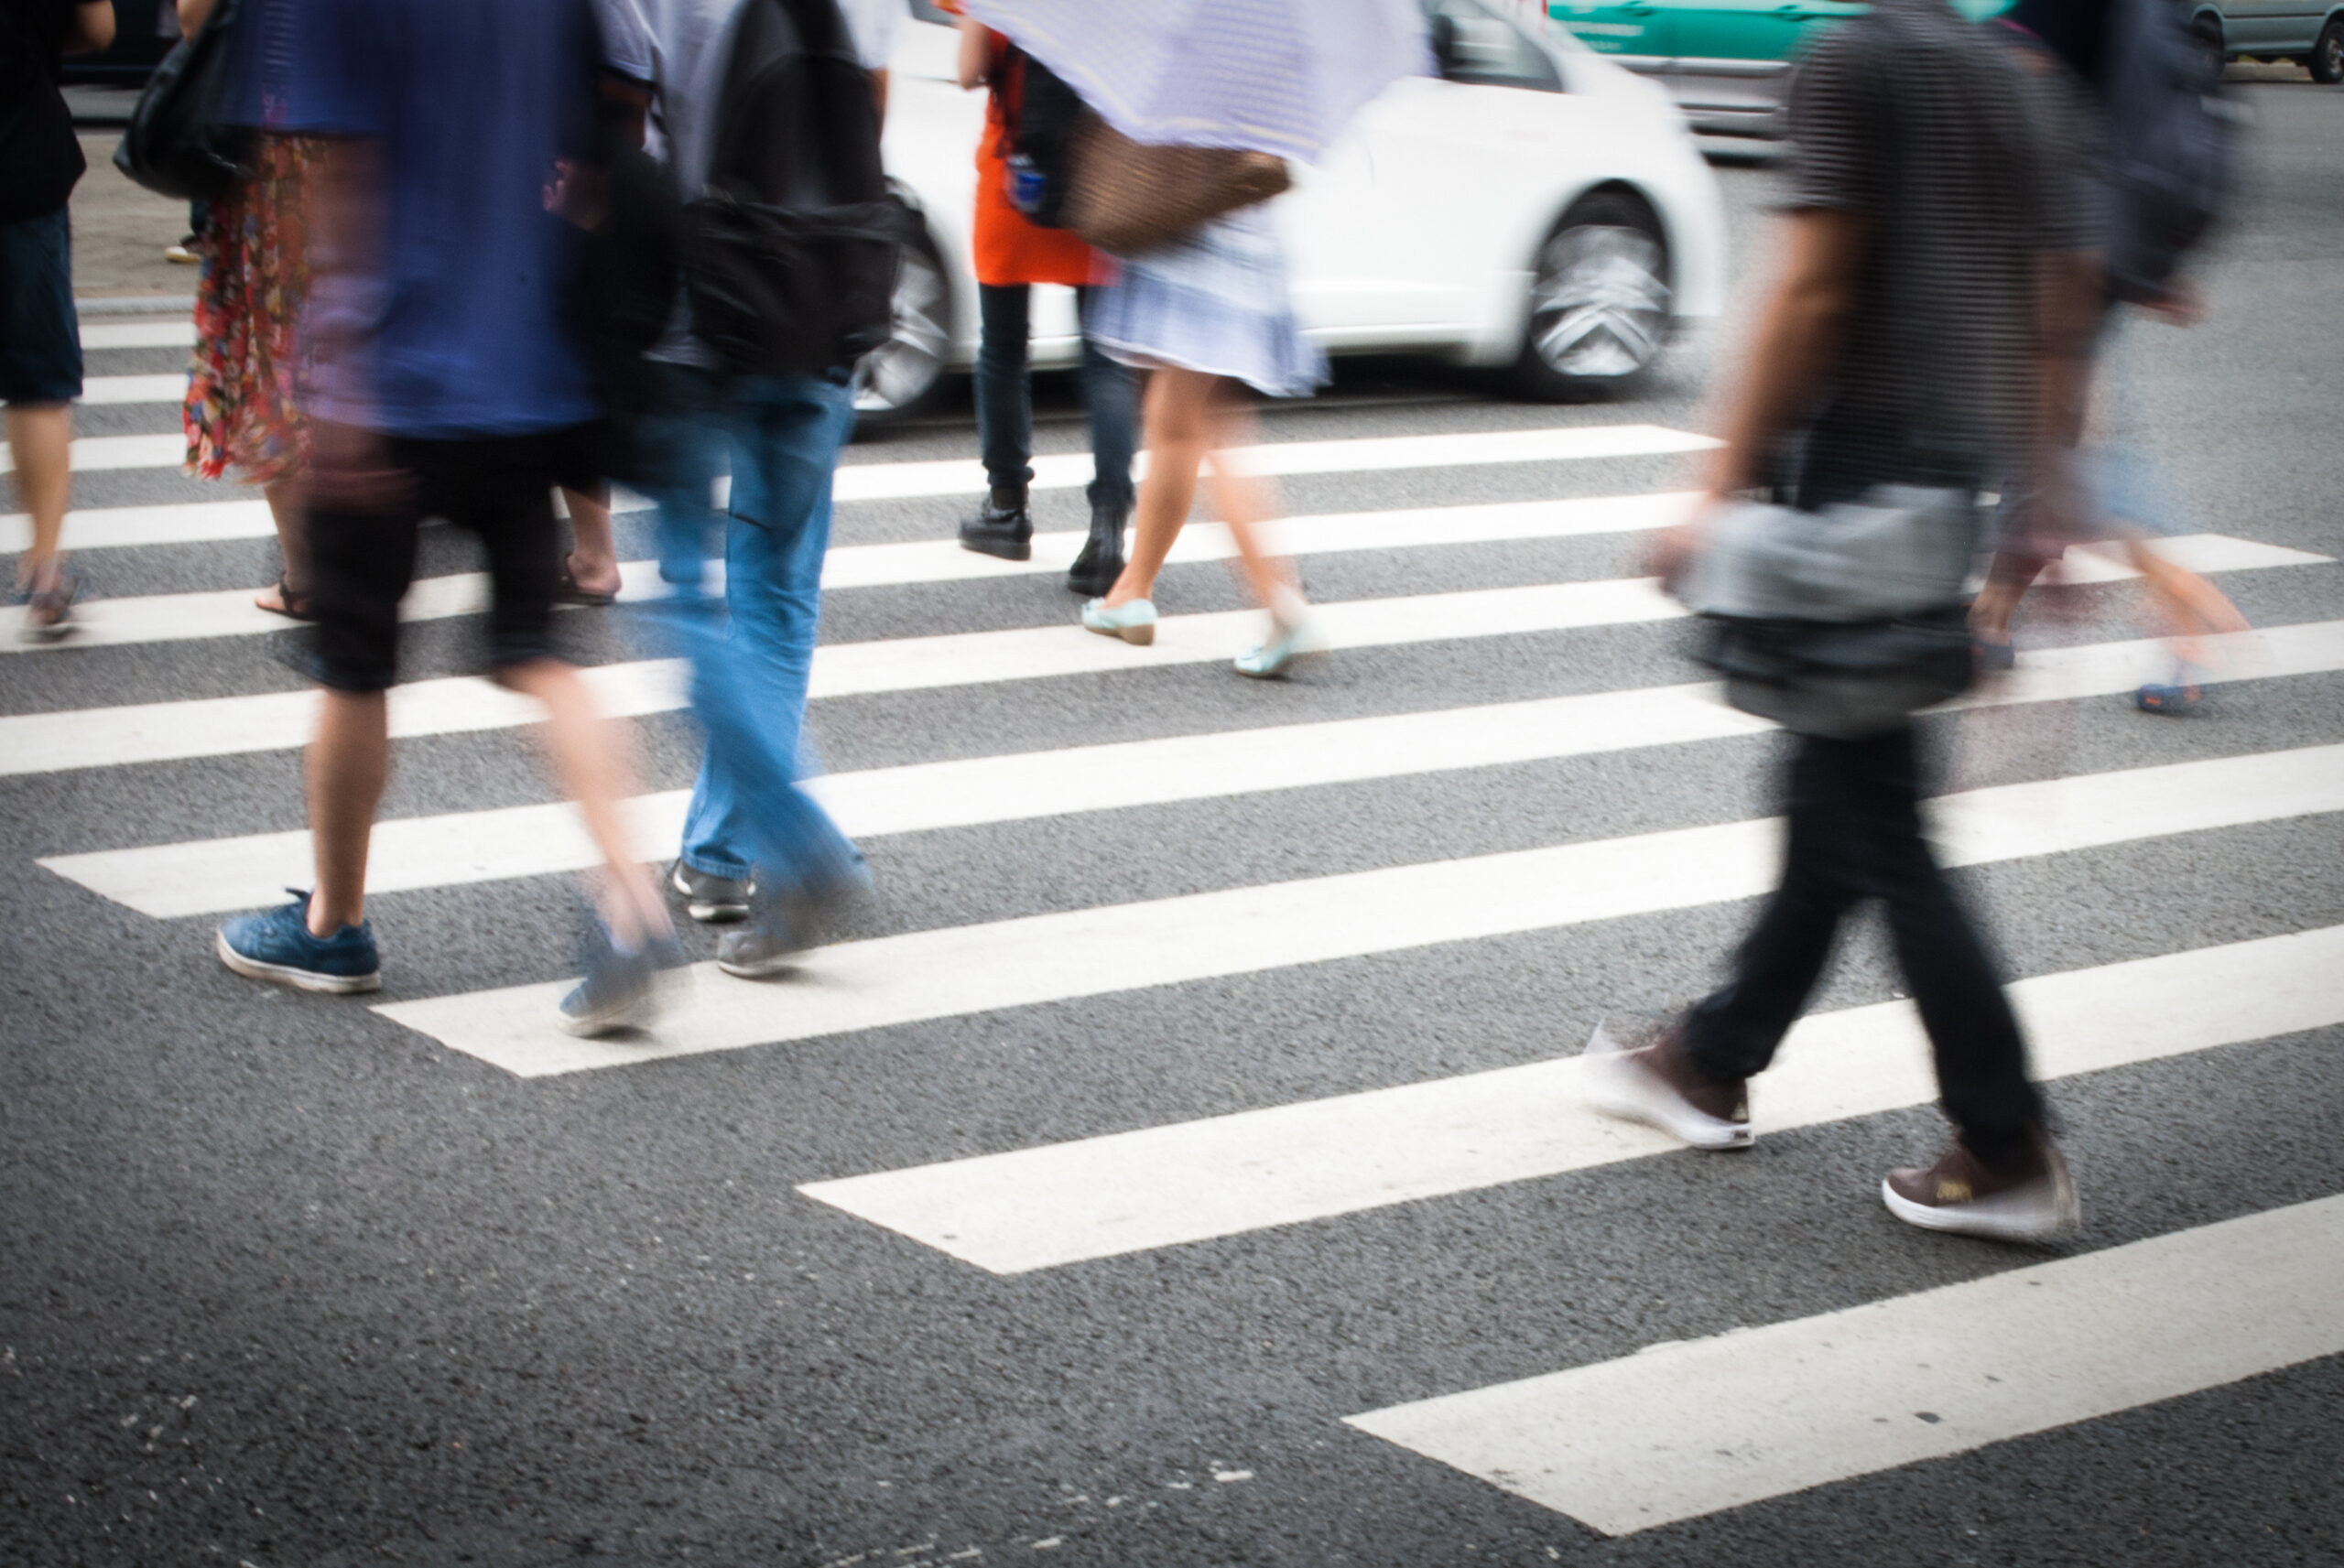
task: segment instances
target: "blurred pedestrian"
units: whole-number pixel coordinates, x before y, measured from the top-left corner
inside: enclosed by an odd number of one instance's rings
[[[311,620],[309,554],[302,519],[308,439],[297,405],[298,327],[308,282],[305,190],[321,147],[318,138],[289,133],[279,124],[296,7],[292,0],[249,0],[237,17],[238,81],[245,90],[237,115],[256,126],[250,167],[222,198],[208,205],[195,244],[202,262],[195,308],[196,348],[183,412],[189,472],[213,480],[233,472],[239,482],[261,486],[281,549],[279,575],[255,600],[260,608],[297,620]],[[189,38],[198,36],[214,10],[215,0],[177,0],[180,27]]]
[[[999,30],[1066,84],[1101,124],[1070,161],[1068,221],[1114,253],[1119,273],[1093,304],[1085,330],[1110,356],[1151,373],[1143,406],[1143,438],[1149,455],[1128,562],[1110,588],[1082,607],[1085,628],[1144,646],[1155,639],[1155,582],[1190,509],[1200,471],[1210,460],[1215,502],[1237,547],[1241,571],[1271,619],[1266,638],[1235,660],[1240,674],[1272,678],[1326,644],[1287,562],[1270,554],[1259,528],[1275,508],[1273,490],[1244,471],[1234,452],[1254,438],[1249,389],[1273,396],[1307,395],[1325,380],[1325,356],[1303,337],[1291,301],[1286,254],[1264,193],[1285,189],[1281,160],[1316,160],[1364,104],[1398,77],[1429,68],[1425,13],[1416,0],[1354,0],[1336,27],[1316,9],[1279,0],[1229,0],[1209,6],[1166,6],[1152,0],[963,0],[968,13]],[[1101,148],[1130,166],[1110,171]]]
[[[564,444],[596,414],[563,313],[572,256],[563,226],[542,211],[545,171],[591,151],[594,59],[587,0],[306,0],[284,127],[320,137],[304,410],[315,451],[309,524],[322,714],[307,763],[317,887],[279,909],[228,921],[217,935],[220,957],[237,973],[310,990],[351,993],[380,986],[376,943],[364,909],[368,839],[389,764],[386,689],[395,680],[399,604],[413,577],[421,520],[439,515],[477,535],[485,547],[494,595],[486,623],[496,679],[545,705],[545,749],[605,860],[601,912],[583,981],[561,1002],[561,1024],[582,1035],[646,1024],[655,1008],[658,971],[673,961],[673,939],[655,881],[632,854],[619,810],[634,779],[577,673],[554,654],[551,603],[559,551],[550,493]]]
[[[1077,289],[1083,397],[1090,420],[1094,474],[1087,492],[1091,512],[1090,534],[1068,576],[1069,589],[1092,598],[1109,591],[1123,568],[1125,531],[1134,498],[1132,478],[1136,399],[1132,372],[1102,351],[1089,330],[1097,311],[1102,262],[1070,231],[1037,226],[1012,202],[1008,184],[1027,62],[1004,36],[968,17],[961,18],[959,77],[962,89],[987,88],[986,126],[978,146],[972,250],[979,293],[981,335],[974,385],[979,434],[990,493],[978,513],[960,525],[960,544],[967,549],[1015,561],[1031,558],[1032,405],[1028,362],[1032,287],[1055,283]]]
[[[1131,559],[1107,592],[1084,605],[1081,623],[1094,632],[1144,645],[1154,641],[1156,580],[1188,517],[1200,470],[1210,462],[1214,506],[1236,545],[1241,570],[1272,622],[1264,642],[1236,657],[1237,672],[1258,679],[1283,676],[1297,658],[1324,650],[1325,641],[1298,588],[1290,560],[1272,554],[1260,530],[1276,511],[1275,487],[1244,471],[1235,449],[1254,444],[1254,423],[1247,386],[1272,396],[1308,396],[1325,378],[1325,357],[1302,337],[1290,302],[1284,250],[1270,211],[1259,206],[1229,213],[1156,250],[1127,257],[1094,310],[1091,331],[1109,355],[1151,372],[1144,405],[1144,440],[1150,462],[1140,493]]]
[[[112,0],[0,0],[0,395],[16,485],[30,523],[31,542],[16,561],[14,592],[26,610],[20,634],[29,641],[53,641],[71,632],[74,581],[63,572],[60,539],[71,492],[71,401],[81,395],[83,367],[71,273],[69,199],[86,165],[59,85],[62,55],[103,50],[114,40],[115,19]]]
[[[2056,201],[2046,176],[2046,139],[2019,74],[2001,47],[1940,0],[1877,0],[1867,15],[1835,26],[1807,59],[1793,88],[1790,132],[1798,154],[1783,224],[1783,263],[1763,309],[1707,482],[1712,514],[1734,492],[1787,479],[1802,513],[1850,503],[1894,508],[1916,492],[1931,495],[1953,596],[1977,538],[1977,492],[1991,485],[2029,482],[2047,446],[2036,389],[2083,351],[2079,336],[2037,310],[2041,258],[2077,247],[2076,216]],[[1850,735],[1802,731],[1792,737],[1786,783],[1787,852],[1781,881],[1735,956],[1730,979],[1650,1042],[1627,1050],[1599,1027],[1583,1080],[1593,1104],[1705,1148],[1742,1148],[1753,1141],[1748,1081],[1767,1066],[1821,974],[1843,916],[1861,900],[1883,899],[1898,962],[1927,1031],[1956,1141],[1934,1165],[1889,1173],[1882,1195],[1896,1217],[1928,1228],[2014,1238],[2055,1236],[2078,1223],[2078,1205],[2062,1157],[2046,1132],[2018,1026],[1987,948],[1921,837],[1919,763],[1909,722]],[[1700,520],[1658,541],[1655,565],[1674,580],[1703,545]]]
[[[2203,636],[2247,631],[2245,620],[2214,584],[2165,557],[2153,543],[2154,505],[2145,460],[2117,446],[2128,433],[2120,430],[2091,457],[2083,451],[2093,396],[2095,362],[2112,358],[2129,293],[2136,308],[2176,324],[2187,325],[2202,314],[2196,291],[2185,276],[2167,276],[2133,288],[2109,265],[2122,211],[2111,188],[2111,93],[2131,93],[2127,113],[2190,113],[2194,105],[2179,99],[2163,104],[2123,70],[2127,28],[2162,22],[2171,25],[2177,49],[2194,50],[2176,19],[2158,16],[2155,0],[2021,0],[1994,25],[2026,78],[2048,126],[2058,199],[2082,215],[2085,246],[2056,259],[2046,282],[2070,330],[2093,339],[2095,350],[2047,392],[2059,458],[2036,488],[2013,493],[2001,508],[1995,553],[1972,615],[1982,667],[2005,670],[2014,663],[2011,622],[2024,595],[2076,546],[2115,546],[2141,576],[2165,634],[2174,640],[2181,675],[2138,689],[2135,703],[2149,711],[2179,711],[2199,700],[2188,673],[2200,660]],[[2121,384],[2102,402],[2122,402]]]
[[[691,701],[709,735],[669,883],[696,921],[749,923],[720,938],[717,962],[725,972],[752,979],[779,973],[823,938],[839,905],[868,881],[862,855],[801,785],[804,720],[830,523],[833,473],[852,422],[849,363],[806,371],[738,368],[709,341],[686,296],[674,330],[649,353],[653,411],[640,422],[636,439],[653,470],[645,486],[657,504],[662,576],[670,591],[651,608],[692,663]],[[846,167],[878,181],[876,90],[867,80],[850,95],[835,78],[845,25],[831,0],[646,0],[663,70],[655,119],[678,189],[699,192],[718,178],[748,182],[776,158],[833,173]],[[730,103],[728,70],[748,5],[783,3],[805,67],[792,103]],[[744,146],[727,109],[747,123],[787,124],[786,141]],[[732,488],[723,513],[711,507],[711,486],[729,464]],[[720,550],[725,568],[721,600],[707,582],[707,559]],[[838,200],[824,188],[799,193],[807,200]]]

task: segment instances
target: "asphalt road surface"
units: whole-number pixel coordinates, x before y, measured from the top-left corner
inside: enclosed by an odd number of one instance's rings
[[[411,694],[378,856],[381,998],[310,999],[235,979],[212,955],[213,925],[300,871],[300,681],[244,597],[274,569],[256,497],[175,470],[171,343],[93,349],[94,383],[73,525],[92,598],[84,645],[0,654],[5,1077],[0,1141],[0,1560],[19,1564],[732,1563],[1454,1564],[2327,1563],[2344,1560],[2344,537],[2336,306],[2344,274],[2344,92],[2259,81],[2252,199],[2208,270],[2209,322],[2132,335],[2122,424],[2155,465],[2195,557],[2272,638],[2182,720],[2133,712],[2131,684],[2161,672],[2123,582],[2077,582],[2030,604],[2020,681],[1926,726],[1949,799],[1939,820],[2024,1000],[2088,1213],[2075,1243],[2032,1250],[1922,1235],[1881,1208],[1880,1173],[1938,1150],[1924,1057],[1875,924],[1859,925],[1778,1073],[1757,1085],[1760,1143],[1732,1158],[1668,1151],[1581,1110],[1569,1064],[1600,1016],[1658,1012],[1711,983],[1766,874],[1768,736],[1692,694],[1687,632],[1633,581],[1640,538],[1687,462],[1662,432],[1688,430],[1719,334],[1689,338],[1633,401],[1534,407],[1465,374],[1378,364],[1262,421],[1280,464],[1305,578],[1348,644],[1285,684],[1235,678],[1243,595],[1209,557],[1170,570],[1154,654],[1082,636],[1057,574],[989,572],[944,544],[970,490],[906,465],[973,457],[965,416],[857,444],[843,481],[812,729],[878,882],[848,942],[770,986],[700,974],[655,1047],[578,1047],[543,1026],[580,931],[565,830],[513,714],[476,700],[477,618],[441,612],[409,630]],[[625,672],[656,791],[689,785],[695,741],[654,679]],[[1772,172],[1727,169],[1745,299]],[[589,664],[642,658],[625,608],[566,618]],[[1039,493],[1045,529],[1081,527],[1079,489]],[[428,574],[472,570],[462,540],[431,537]],[[1061,392],[1041,443],[1080,447]]]

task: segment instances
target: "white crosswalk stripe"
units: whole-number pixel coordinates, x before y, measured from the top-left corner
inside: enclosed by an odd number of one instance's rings
[[[1272,532],[1279,548],[1292,556],[1598,535],[1664,527],[1682,518],[1691,496],[1662,494],[1289,518]],[[21,609],[0,609],[0,653],[68,653],[83,648],[270,633],[286,629],[285,618],[258,608],[250,590],[230,590],[86,600],[77,608],[78,631],[69,641],[31,643],[16,637]],[[1036,535],[1032,560],[1015,563],[962,549],[953,541],[837,546],[826,557],[823,584],[826,591],[1061,573],[1070,566],[1088,535],[1069,529]],[[2324,564],[2329,557],[2222,535],[2202,534],[2161,541],[2161,553],[2187,569],[2207,574]],[[485,574],[469,573],[419,579],[401,607],[404,620],[421,621],[475,614],[486,608],[490,583]],[[1222,529],[1196,529],[1184,534],[1168,560],[1182,564],[1232,558],[1234,549]],[[2138,574],[2121,561],[2078,550],[2062,568],[2067,581],[2100,583],[2123,580]],[[643,602],[663,592],[656,561],[622,562],[622,602]]]
[[[1712,687],[1691,686],[1603,693],[1376,719],[1297,725],[919,764],[818,778],[811,787],[856,838],[1673,744],[1752,733],[1768,727],[1721,704]],[[584,870],[599,858],[569,805],[550,804],[382,822],[370,848],[369,889],[384,892]],[[45,858],[43,867],[148,914],[166,918],[250,907],[309,875],[311,853],[306,830]],[[2056,701],[2122,692],[2159,671],[2163,644],[2148,640],[2041,651],[2010,678],[1962,699],[1967,708]],[[2208,643],[2234,675],[2267,677],[2344,670],[2344,621],[2284,627]],[[638,842],[654,857],[679,837],[689,791],[667,791],[635,802]]]
[[[805,1184],[805,1194],[996,1273],[1020,1272],[1329,1217],[1677,1151],[1676,1140],[1593,1112],[1579,1092],[1579,1055],[1525,1065],[911,1169]],[[2022,980],[2011,989],[2043,1078],[2061,1077],[2344,1022],[2344,926]],[[1937,1092],[1917,1014],[1903,1000],[1810,1016],[1796,1026],[1780,1059],[1753,1090],[1753,1113],[1760,1134],[1930,1103]]]
[[[2331,1198],[1616,1359],[1623,1345],[1527,1364],[1565,1368],[1509,1383],[1416,1369],[1335,1407],[1357,1430],[1617,1536],[2004,1441],[2344,1352],[2344,1198]],[[891,1071],[898,1029],[1241,978],[1302,998],[1348,963],[1717,904],[1764,892],[1778,869],[1780,823],[1681,815],[1698,826],[1274,881],[1195,845],[1211,892],[1001,918],[999,907],[816,950],[790,978],[761,985],[689,968],[654,1034],[581,1042],[552,1025],[564,980],[502,970],[483,989],[391,1000],[373,1011],[403,1030],[521,1079],[590,1073],[819,1041],[833,1070]],[[1236,1112],[1111,1116],[1024,1134],[974,1122],[928,1144],[913,1126],[879,1155],[791,1174],[784,1203],[1002,1277],[1074,1267],[1177,1270],[1221,1246],[1300,1244],[1403,1205],[1497,1203],[1519,1183],[1601,1181],[1677,1146],[1583,1104],[1576,1038],[1474,1072],[1238,1097]],[[1412,711],[1201,726],[1201,732],[1047,748],[1011,728],[974,755],[839,773],[811,785],[885,878],[890,837],[1072,819],[1210,802],[1240,812],[1272,795],[1611,755],[1653,778],[1692,746],[1764,732],[1704,684],[1622,687],[1493,702],[1416,686]],[[2195,1053],[2283,1053],[2290,1037],[2344,1026],[2344,930],[2328,912],[2252,926],[2278,936],[2176,927],[2128,950],[2156,955],[2031,976],[2012,986],[2041,1077],[2181,1070]],[[2344,804],[2344,750],[2325,730],[2277,739],[2137,721],[2162,744],[2140,761],[1948,795],[1927,806],[1941,860],[1963,867],[2104,851],[2067,864],[2128,867],[2160,845],[2237,828],[2328,836]],[[240,589],[87,600],[65,659],[6,665],[42,695],[0,720],[0,771],[39,798],[110,782],[127,796],[190,760],[287,751],[307,743],[317,699],[289,689],[125,705],[110,673],[137,661],[70,658],[73,649],[200,644],[208,663],[286,625]],[[1147,650],[1058,624],[825,644],[811,686],[818,700],[1101,676],[1143,692],[1145,674],[1221,663],[1259,636],[1259,614],[1169,615]],[[216,817],[225,836],[158,842],[174,829],[120,823],[99,843],[28,843],[46,871],[151,919],[182,920],[271,903],[310,871],[291,763],[272,801]],[[1808,1016],[1753,1095],[1761,1136],[1850,1137],[1848,1124],[1933,1101],[1926,1043],[1911,1003],[1899,1000]],[[1461,664],[1513,637],[1650,625],[1682,614],[1645,579],[1622,578],[1425,593],[1319,606],[1338,652],[1451,643]],[[367,884],[379,895],[472,885],[490,902],[526,896],[492,884],[590,869],[597,859],[570,806],[550,802],[479,809],[426,780],[421,814],[379,825]],[[1682,519],[1691,497],[1664,492],[1311,514],[1280,524],[1278,546],[1297,556],[1631,535]],[[1712,443],[1658,425],[1620,424],[1267,443],[1238,456],[1263,475],[1362,474],[1671,455]],[[855,593],[1062,574],[1085,535],[1050,531],[1021,564],[963,552],[950,536],[832,548],[823,587]],[[2173,668],[2165,643],[2129,638],[2024,652],[2020,669],[1952,706],[1980,711],[2105,700]],[[67,519],[71,549],[197,549],[274,533],[264,501],[88,506]],[[2309,618],[2208,645],[2208,684],[2252,681],[2285,706],[2344,670],[2344,620]],[[393,733],[413,737],[518,729],[535,708],[482,679],[418,680],[392,694]],[[74,444],[84,499],[151,494],[185,452],[176,434],[91,436]],[[833,485],[847,503],[975,495],[985,481],[977,462],[863,460],[858,453]],[[2159,542],[2167,557],[2199,573],[2274,574],[2334,564],[2312,551],[2210,533]],[[681,706],[677,667],[643,658],[585,672],[606,712],[646,716]],[[163,408],[185,395],[179,373],[91,376],[84,403]],[[627,804],[646,859],[673,853],[689,792],[666,787]],[[418,579],[402,614],[443,621],[483,608],[483,575]],[[92,350],[183,346],[193,334],[178,320],[96,322],[82,330]],[[1086,484],[1087,454],[1037,458],[1037,490]],[[2133,575],[2119,557],[2077,551],[2067,581],[2116,583]],[[1184,535],[1175,563],[1227,559],[1222,529]],[[624,565],[628,601],[660,592],[652,562]],[[0,515],[0,547],[22,548],[27,519]],[[288,679],[252,644],[253,687]],[[2010,733],[1982,718],[1959,720],[1963,736]]]
[[[1330,961],[1722,902],[1764,892],[1775,870],[1778,828],[1772,821],[1745,821],[1462,860],[1417,864],[842,944],[808,954],[798,983],[745,986],[704,965],[689,972],[696,982],[652,1042],[574,1040],[552,1022],[566,980],[385,1005],[376,1011],[445,1044],[525,1076],[588,1070]],[[1932,813],[1946,863],[1978,864],[2344,810],[2344,746],[2328,746],[1990,788],[1939,798]]]
[[[817,649],[810,695],[817,699],[1227,661],[1260,636],[1263,617],[1255,611],[1165,617],[1152,647],[1137,648],[1069,625],[832,644]],[[293,749],[305,743],[313,724],[314,694],[292,692],[0,718],[0,775]],[[1315,610],[1335,646],[1358,649],[1676,619],[1683,611],[1645,579],[1612,579],[1323,604]],[[396,687],[390,704],[392,732],[401,738],[515,727],[537,721],[536,705],[478,677],[448,677]],[[631,716],[673,709],[684,703],[678,670],[666,662],[600,665],[585,672],[607,712]]]
[[[1617,1535],[2103,1416],[2344,1351],[2344,1195],[2295,1206],[1834,1313],[1648,1350],[1623,1359],[1355,1416],[1351,1424]]]
[[[1664,527],[1681,519],[1692,497],[1665,493],[1308,516],[1286,519],[1272,531],[1281,549],[1297,555],[1590,536]],[[0,652],[68,652],[84,647],[260,634],[285,629],[285,619],[259,609],[247,590],[89,600],[78,607],[79,629],[71,639],[49,644],[15,639],[22,611],[0,610]],[[1059,574],[1071,565],[1088,534],[1066,529],[1036,535],[1031,561],[1013,562],[963,549],[953,540],[834,546],[826,557],[822,585],[827,591],[924,583]],[[486,607],[489,582],[485,573],[466,573],[418,579],[401,609],[406,620],[430,620],[476,613]],[[2203,570],[2235,570],[2319,563],[2326,557],[2211,535],[2177,543]],[[1185,532],[1168,559],[1175,565],[1218,561],[1234,555],[1225,529],[1199,528]],[[622,562],[623,601],[641,602],[663,592],[656,561]]]
[[[84,351],[162,347],[191,347],[196,341],[192,318],[160,320],[138,320],[110,322],[83,322],[80,328],[80,341]]]

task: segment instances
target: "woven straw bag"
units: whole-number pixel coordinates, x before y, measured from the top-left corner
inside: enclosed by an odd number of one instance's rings
[[[1162,245],[1220,214],[1275,197],[1292,183],[1285,160],[1263,152],[1134,142],[1094,116],[1086,115],[1073,140],[1065,223],[1089,244],[1112,254],[1134,254]]]

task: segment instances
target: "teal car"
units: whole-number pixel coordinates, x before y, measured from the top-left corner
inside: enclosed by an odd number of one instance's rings
[[[1658,79],[1676,99],[1696,132],[1711,135],[1779,137],[1784,132],[1785,90],[1791,64],[1818,32],[1867,8],[1854,0],[1549,0],[1549,18],[1619,64]],[[2012,0],[1956,0],[1956,8],[1976,20],[2001,14]]]

